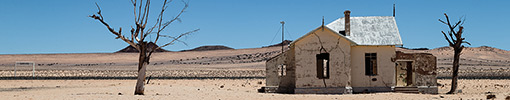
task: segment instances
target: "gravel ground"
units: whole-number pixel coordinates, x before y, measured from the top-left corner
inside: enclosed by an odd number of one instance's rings
[[[150,70],[147,72],[147,76],[152,78],[159,79],[181,79],[204,78],[258,78],[265,78],[265,69],[260,68],[248,69],[215,69],[205,68],[203,69],[185,69],[163,70]],[[36,78],[45,79],[57,79],[61,78],[80,79],[135,79],[137,71],[135,70],[38,70],[34,72]],[[462,79],[510,79],[510,69],[461,69],[459,72],[459,78]],[[451,78],[451,70],[439,68],[438,71],[438,78],[442,79],[446,79]],[[10,70],[2,70],[0,73],[0,79],[14,79],[14,71]],[[27,70],[16,71],[17,77],[32,78],[32,71]]]

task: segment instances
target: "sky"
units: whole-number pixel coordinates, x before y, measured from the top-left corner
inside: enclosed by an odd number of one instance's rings
[[[321,25],[323,16],[326,24],[344,16],[343,13],[346,9],[351,11],[351,16],[392,16],[394,3],[396,7],[396,21],[404,46],[410,48],[434,48],[448,46],[442,34],[441,30],[447,30],[447,26],[439,22],[438,19],[444,19],[443,13],[447,13],[452,21],[458,21],[461,17],[466,19],[464,25],[465,30],[463,35],[472,45],[468,47],[490,46],[510,51],[510,31],[506,30],[510,25],[510,8],[508,0],[383,0],[189,0],[189,7],[181,17],[181,22],[172,23],[162,34],[175,36],[196,29],[201,30],[181,39],[188,44],[179,43],[165,47],[164,49],[174,51],[184,50],[207,45],[222,45],[238,49],[256,48],[281,42],[281,26],[280,21],[285,21],[285,39],[294,40],[298,38]],[[115,38],[116,36],[111,33],[99,22],[87,16],[97,13],[96,3],[100,6],[105,20],[118,31],[119,27],[127,29],[134,25],[133,7],[130,0],[3,0],[0,4],[0,54],[40,54],[63,53],[109,53],[117,51],[127,46],[129,44]],[[165,14],[166,19],[173,18],[184,5],[180,0],[174,0]],[[154,22],[163,1],[152,0],[150,19]],[[170,40],[166,39],[156,43],[161,45]],[[125,34],[130,30],[124,30]]]

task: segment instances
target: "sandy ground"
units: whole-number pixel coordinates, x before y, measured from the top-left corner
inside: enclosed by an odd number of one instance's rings
[[[347,99],[353,100],[358,99],[381,99],[404,100],[417,99],[421,100],[440,99],[451,100],[449,99],[465,100],[476,99],[474,100],[485,99],[487,94],[495,94],[497,99],[503,99],[510,95],[510,80],[460,80],[459,89],[463,92],[455,95],[450,95],[444,94],[449,88],[448,86],[440,87],[440,94],[435,95],[427,94],[384,93],[358,94],[346,94],[342,95],[332,94],[287,94],[265,93],[258,93],[256,90],[265,84],[263,79],[219,79],[215,80],[209,79],[204,80],[151,80],[146,87],[146,95],[133,95],[135,80],[2,80],[0,87],[0,94],[4,100],[37,99],[45,100],[56,99],[119,99],[123,100],[142,99],[166,99],[189,100],[254,100],[283,99],[290,100]],[[439,83],[448,85],[449,80],[438,80]]]
[[[148,72],[148,76],[163,78],[195,77],[199,78],[208,77],[265,77],[265,61],[270,58],[279,54],[281,51],[281,47],[268,47],[266,48],[258,48],[231,50],[200,51],[180,52],[170,52],[156,53],[152,56],[150,65],[147,68]],[[49,79],[66,77],[75,78],[82,78],[117,79],[116,77],[133,78],[137,76],[137,53],[89,53],[87,54],[35,54],[13,55],[0,55],[0,79],[8,79],[14,76],[14,65],[16,61],[32,61],[37,64],[35,74],[36,77],[43,77]],[[486,47],[478,47],[476,48],[467,48],[463,54],[459,74],[461,78],[496,79],[510,79],[510,51],[501,50],[496,48]],[[438,48],[430,50],[413,50],[397,48],[398,51],[420,53],[431,53],[438,57],[438,77],[443,78],[451,76],[451,49],[447,48]],[[17,76],[28,77],[32,76],[32,66],[17,66]]]
[[[148,67],[148,76],[154,77],[146,87],[146,96],[133,96],[136,75],[137,53],[102,53],[80,54],[39,54],[17,55],[0,55],[0,99],[10,100],[27,99],[115,99],[170,99],[187,100],[191,99],[220,100],[247,100],[282,99],[299,100],[322,99],[348,99],[352,100],[361,99],[397,99],[401,100],[418,99],[428,100],[433,99],[455,99],[460,100],[473,99],[477,100],[484,99],[490,94],[496,95],[497,99],[503,99],[510,95],[510,51],[506,51],[487,47],[473,48],[467,49],[461,61],[460,76],[492,76],[488,78],[476,79],[460,79],[458,89],[463,92],[455,95],[446,95],[451,81],[439,78],[438,83],[442,84],[439,89],[440,94],[435,95],[425,94],[381,93],[334,95],[296,94],[257,93],[257,89],[265,85],[263,77],[265,76],[265,60],[278,54],[281,48],[277,47],[248,49],[189,52],[168,52],[155,54],[151,59],[151,63]],[[51,80],[12,80],[14,70],[13,66],[16,61],[33,61],[37,63],[35,77],[44,78]],[[438,57],[438,76],[448,76],[449,70],[446,66],[450,66],[451,58],[450,49],[444,48],[423,51],[397,50],[407,52],[420,52],[431,53]],[[31,77],[31,67],[18,67],[17,77]],[[494,80],[494,76],[501,76],[500,80]]]

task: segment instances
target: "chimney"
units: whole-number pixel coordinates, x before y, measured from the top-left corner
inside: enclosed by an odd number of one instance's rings
[[[345,22],[345,36],[350,36],[350,12],[351,11],[347,10],[344,12],[345,18],[344,16]]]

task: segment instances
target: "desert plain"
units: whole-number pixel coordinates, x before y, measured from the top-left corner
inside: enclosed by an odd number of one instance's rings
[[[145,95],[133,95],[137,70],[137,53],[94,53],[72,54],[30,54],[0,55],[0,91],[1,99],[9,100],[26,99],[40,99],[44,100],[65,99],[157,99],[197,100],[248,100],[281,99],[299,100],[322,99],[380,99],[403,100],[415,99],[420,100],[440,99],[473,100],[486,99],[487,95],[496,95],[496,99],[504,99],[510,96],[510,51],[483,46],[472,48],[466,48],[462,55],[458,94],[445,94],[450,88],[451,82],[449,78],[451,71],[452,52],[451,48],[445,47],[427,50],[397,48],[398,51],[409,52],[421,52],[430,53],[436,56],[438,60],[438,80],[439,94],[378,93],[356,94],[294,94],[260,93],[256,90],[265,85],[265,61],[281,52],[281,47],[270,47],[246,49],[202,51],[170,52],[162,52],[153,54],[146,76],[151,78],[145,88]],[[14,77],[14,65],[16,61],[31,61],[37,64],[32,78],[32,66],[21,66],[16,68],[16,77]]]

